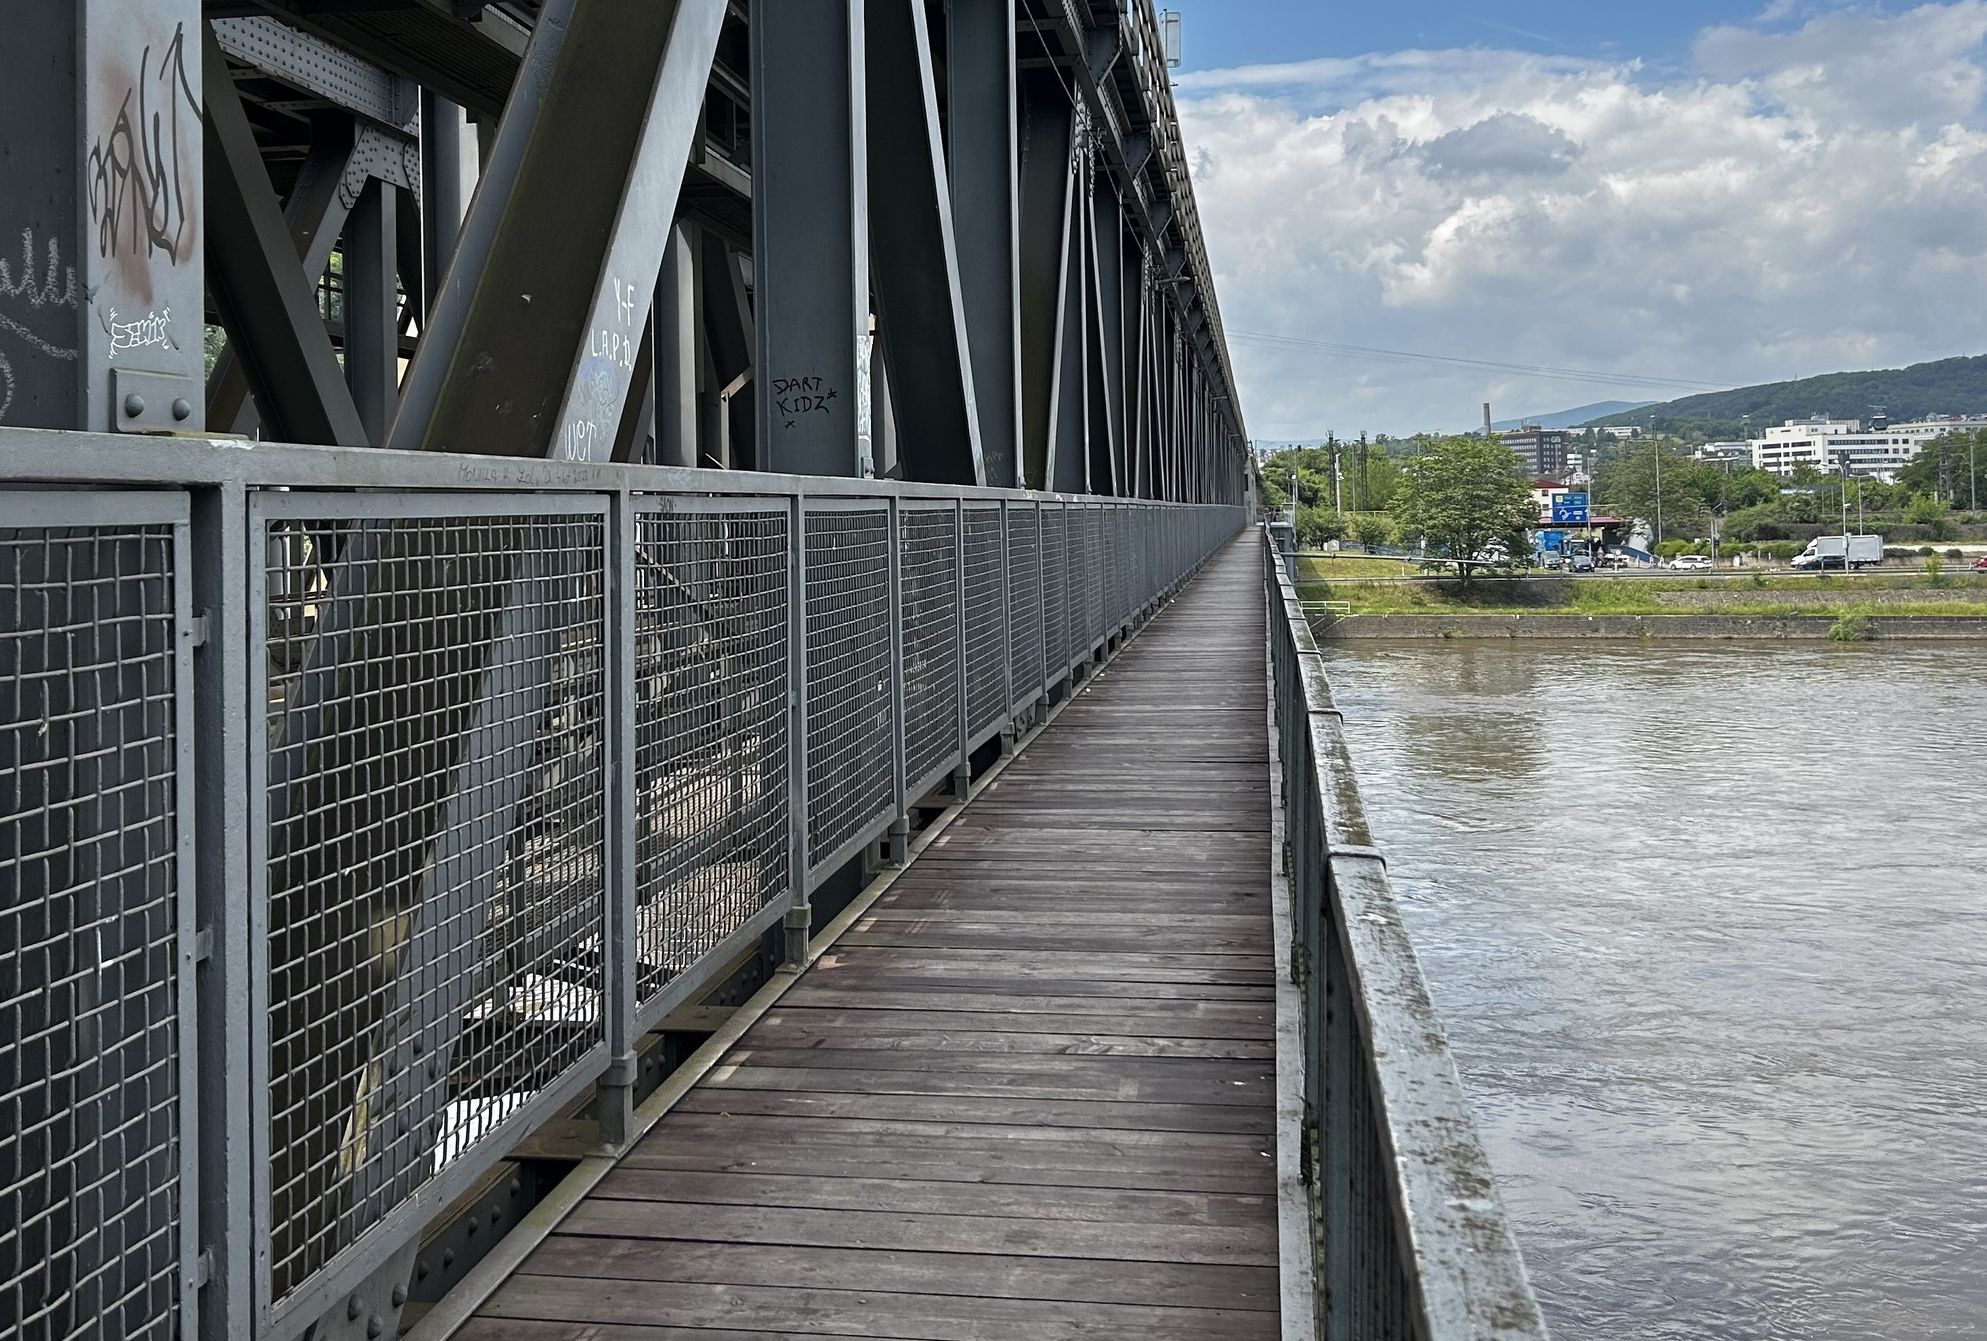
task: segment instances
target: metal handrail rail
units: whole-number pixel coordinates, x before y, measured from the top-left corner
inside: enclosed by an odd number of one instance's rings
[[[1332,1340],[1409,1337],[1422,1341],[1543,1341],[1546,1329],[1509,1222],[1497,1199],[1490,1163],[1476,1132],[1459,1074],[1388,880],[1386,861],[1368,829],[1338,710],[1295,586],[1265,528],[1262,550],[1289,875],[1293,891],[1292,974],[1301,989],[1305,1108],[1303,1173],[1311,1199],[1319,1335]]]

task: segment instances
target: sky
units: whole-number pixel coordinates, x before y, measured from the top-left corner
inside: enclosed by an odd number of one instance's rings
[[[1273,439],[1457,429],[1479,422],[1485,399],[1500,420],[1606,400],[1663,400],[1699,390],[1987,351],[1987,0],[1662,0],[1166,0],[1183,13],[1183,62],[1175,86],[1222,315],[1252,437]],[[1852,416],[1866,407],[1817,406]]]

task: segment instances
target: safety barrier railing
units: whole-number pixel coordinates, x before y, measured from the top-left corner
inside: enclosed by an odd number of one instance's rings
[[[0,1317],[29,1337],[288,1337],[361,1306],[368,1283],[409,1274],[423,1229],[543,1122],[595,1091],[605,1138],[627,1124],[637,1040],[783,923],[804,937],[810,892],[849,861],[901,854],[912,808],[935,789],[963,785],[971,754],[1045,704],[1241,527],[1241,509],[897,483],[0,430]]]
[[[1489,1162],[1475,1131],[1463,1087],[1388,880],[1386,862],[1370,836],[1337,710],[1297,592],[1265,528],[1262,555],[1292,915],[1292,972],[1300,990],[1304,1114],[1301,1168],[1310,1197],[1318,1334],[1329,1341],[1410,1338],[1420,1341],[1518,1341],[1547,1335],[1514,1238],[1496,1197]]]

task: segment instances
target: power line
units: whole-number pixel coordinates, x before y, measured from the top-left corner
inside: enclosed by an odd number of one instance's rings
[[[1730,389],[1728,385],[1657,376],[1510,363],[1453,356],[1376,348],[1266,333],[1229,330],[1229,339],[1268,345],[1309,350],[1334,356],[1382,362],[1423,363],[1469,367],[1548,379],[1620,385],[1627,384],[1680,392],[1710,392]]]

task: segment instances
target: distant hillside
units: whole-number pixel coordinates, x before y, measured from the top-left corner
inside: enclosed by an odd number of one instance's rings
[[[1492,427],[1497,431],[1512,431],[1528,425],[1536,425],[1549,429],[1561,429],[1587,425],[1603,416],[1618,415],[1643,408],[1653,402],[1606,401],[1548,414],[1527,416],[1522,418],[1495,422]]]
[[[1987,413],[1987,356],[1970,356],[1928,362],[1900,369],[1840,373],[1691,396],[1582,422],[1579,426],[1646,425],[1652,416],[1663,431],[1699,431],[1715,437],[1736,437],[1746,415],[1755,431],[1789,420],[1820,414],[1867,420],[1876,406],[1884,406],[1894,423],[1936,414]]]

